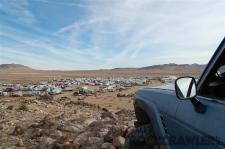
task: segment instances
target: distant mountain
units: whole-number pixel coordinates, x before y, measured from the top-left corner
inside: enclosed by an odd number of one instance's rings
[[[127,71],[138,70],[138,68],[115,68],[110,70],[117,71]]]
[[[29,71],[34,70],[29,67],[19,64],[1,64],[0,67],[0,71]]]
[[[169,63],[171,64],[156,65],[149,66],[140,68],[137,69],[140,70],[156,70],[154,69],[163,70],[161,69],[168,70],[183,69],[204,69],[206,65],[202,65],[198,64],[194,63],[196,64],[181,64]]]
[[[172,70],[170,71],[177,70],[200,70],[204,69],[206,65],[194,64],[181,64],[169,63],[171,64],[155,65],[145,67],[135,68],[119,68],[109,69],[112,71],[131,71],[144,70],[148,71],[155,70]],[[19,64],[1,64],[0,67],[0,71],[22,72],[26,71],[27,72],[35,71],[36,70],[29,67]]]

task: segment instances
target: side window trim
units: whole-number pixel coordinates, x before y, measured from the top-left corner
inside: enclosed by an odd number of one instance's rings
[[[200,91],[201,91],[202,87],[203,89],[203,84],[204,84],[207,78],[211,73],[213,69],[215,64],[225,49],[225,37],[217,49],[215,53],[211,59],[210,60],[208,64],[202,74],[200,78],[197,83],[197,90]]]
[[[197,98],[202,98],[200,99],[206,100],[212,102],[217,102],[217,103],[225,105],[225,101],[222,100],[217,98],[212,98],[199,95],[198,94]]]
[[[220,51],[215,53],[216,55],[212,57],[212,59],[210,60],[208,65],[210,65],[205,68],[206,69],[201,76],[200,79],[197,84],[198,84],[197,89],[199,92],[202,88],[202,85],[205,83],[206,79],[212,71],[215,65],[215,64],[223,52],[225,48],[225,44],[224,44],[220,46],[219,46],[217,50],[218,50]],[[225,39],[224,42],[222,43],[225,43]]]

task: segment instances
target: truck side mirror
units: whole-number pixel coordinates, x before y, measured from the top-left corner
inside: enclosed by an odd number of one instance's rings
[[[175,91],[178,98],[183,100],[188,99],[190,99],[196,97],[197,94],[196,83],[195,79],[192,77],[181,77],[177,79],[176,78],[175,85]]]

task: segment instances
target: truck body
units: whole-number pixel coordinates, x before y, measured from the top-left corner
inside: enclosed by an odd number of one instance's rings
[[[205,148],[225,148],[225,84],[225,38],[224,38],[196,83],[196,96],[191,99],[179,99],[176,94],[175,87],[159,88],[142,88],[137,91],[134,96],[134,106],[137,119],[142,126],[151,122],[153,126],[154,133],[159,140],[163,145],[160,147],[165,148],[178,149],[182,148],[186,149]],[[197,109],[202,107],[204,107],[203,111]]]

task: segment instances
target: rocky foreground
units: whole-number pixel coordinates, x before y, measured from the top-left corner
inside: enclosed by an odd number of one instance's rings
[[[54,99],[50,96],[44,96],[46,97],[32,98],[0,99],[0,149],[16,148],[21,149],[25,148],[28,149],[86,149],[122,149],[124,144],[126,135],[134,128],[133,123],[135,119],[134,111],[122,109],[114,113],[110,112],[106,108],[102,107],[82,101],[74,100],[66,97],[62,97],[58,99]]]

